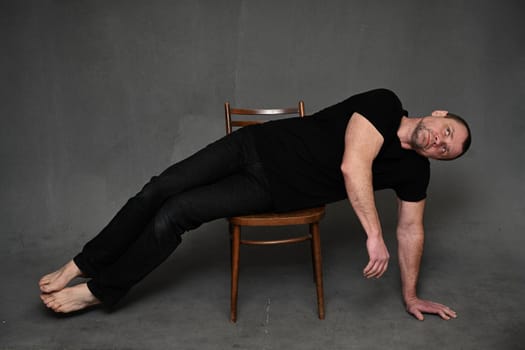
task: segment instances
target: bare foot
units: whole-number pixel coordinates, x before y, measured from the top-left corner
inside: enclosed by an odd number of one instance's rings
[[[77,266],[72,259],[58,270],[52,273],[46,275],[40,279],[39,284],[40,290],[44,293],[50,293],[59,291],[66,287],[69,282],[75,278],[82,276],[82,272]]]
[[[67,313],[81,310],[94,305],[100,304],[100,302],[89,290],[86,283],[82,283],[71,287],[65,288],[57,292],[48,294],[41,294],[41,298],[46,306],[56,312],[63,313]]]

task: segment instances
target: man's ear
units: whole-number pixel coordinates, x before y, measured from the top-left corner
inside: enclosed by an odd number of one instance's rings
[[[435,117],[445,117],[448,113],[448,111],[440,110],[436,110],[432,112],[432,116]]]

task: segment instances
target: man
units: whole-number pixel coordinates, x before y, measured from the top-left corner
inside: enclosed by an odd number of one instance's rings
[[[380,278],[388,268],[389,254],[384,242],[379,218],[374,201],[373,190],[393,188],[398,198],[399,213],[397,232],[403,298],[408,312],[423,321],[423,313],[437,314],[444,319],[456,318],[456,313],[447,306],[418,298],[416,288],[424,240],[423,215],[430,172],[428,159],[454,159],[464,153],[470,145],[470,131],[464,120],[445,111],[434,111],[430,117],[409,118],[396,95],[387,89],[378,89],[352,96],[344,101],[305,118],[291,118],[243,128],[217,141],[185,160],[170,167],[149,182],[137,195],[130,199],[105,228],[83,248],[82,252],[60,269],[40,279],[41,298],[46,306],[57,312],[71,312],[101,303],[107,306],[114,305],[137,283],[170,255],[180,242],[183,233],[211,220],[223,217],[270,211],[287,211],[320,205],[348,198],[366,233],[369,262],[362,272],[366,278]],[[79,276],[90,278],[89,282],[67,287],[69,282]]]

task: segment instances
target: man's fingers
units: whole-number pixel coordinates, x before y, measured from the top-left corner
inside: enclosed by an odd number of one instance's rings
[[[376,262],[374,261],[370,260],[366,267],[364,268],[363,273],[365,277],[367,277],[372,274],[375,268]]]
[[[408,308],[407,307],[407,311],[419,320],[422,321],[424,320],[424,317],[422,311],[417,306],[413,306]]]
[[[370,261],[368,265],[364,269],[363,273],[366,278],[379,278],[386,272],[388,265],[388,260],[382,262],[380,261]]]
[[[450,317],[446,314],[444,310],[439,310],[438,313],[441,318],[445,320],[450,320]]]
[[[410,312],[419,320],[422,321],[424,320],[424,316],[423,315],[419,310],[416,309]]]
[[[375,278],[379,278],[382,277],[387,270],[388,266],[388,259],[382,266],[381,270],[377,277]]]
[[[372,265],[372,263],[370,260],[369,262],[365,267],[363,270],[363,275],[365,275],[366,276],[370,270]]]
[[[364,271],[364,276],[367,278],[371,278],[375,276],[380,270],[380,266],[378,262],[376,261],[370,261]]]
[[[444,307],[444,308],[437,311],[437,312],[441,318],[445,320],[449,320],[452,318],[456,318],[456,316],[455,312],[451,310],[447,307]]]
[[[372,278],[377,276],[381,269],[381,264],[377,261],[373,262],[370,262],[369,264],[369,268],[365,270],[364,274],[366,278]]]
[[[436,303],[433,303],[433,308],[428,311],[430,313],[435,313],[439,314],[442,318],[448,320],[451,318],[456,318],[457,316],[456,312],[448,307],[444,305]],[[426,310],[422,310],[423,312],[427,312]]]
[[[457,316],[456,312],[453,310],[445,306],[444,305],[443,313],[448,317],[449,317],[448,319],[452,318],[456,318]]]
[[[426,301],[411,305],[408,309],[409,313],[413,314],[418,320],[423,320],[423,313],[435,314],[439,315],[442,319],[446,320],[450,320],[452,318],[456,318],[457,316],[456,312],[444,305],[427,301]]]

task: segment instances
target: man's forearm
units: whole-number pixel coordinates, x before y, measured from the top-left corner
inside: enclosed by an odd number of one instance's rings
[[[445,305],[431,301],[420,299],[417,294],[417,284],[423,248],[424,238],[424,232],[422,223],[418,223],[419,220],[415,220],[413,225],[398,225],[397,235],[398,237],[398,252],[402,283],[402,292],[407,312],[413,315],[419,320],[424,320],[423,313],[437,314],[442,318],[446,320],[457,317],[456,312]],[[405,222],[406,216],[401,214],[402,218],[401,222]],[[423,210],[423,204],[418,208]],[[418,212],[417,208],[414,212]]]
[[[366,169],[355,169],[346,171],[343,168],[343,175],[348,198],[354,210],[368,237],[379,238],[383,237],[379,218],[375,204],[370,170]]]
[[[348,197],[356,214],[360,221],[368,237],[366,245],[369,256],[369,261],[363,271],[363,275],[367,278],[380,278],[388,268],[389,254],[383,239],[379,217],[376,209],[371,180],[371,174],[364,169],[355,166],[350,173],[343,170]]]
[[[420,268],[421,259],[423,251],[424,239],[424,229],[418,225],[413,225],[416,227],[406,228],[398,228],[397,232],[398,242],[398,254],[401,277],[402,285],[402,292],[405,303],[417,297],[417,284]]]

